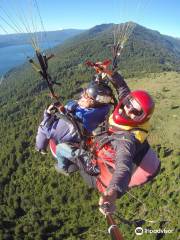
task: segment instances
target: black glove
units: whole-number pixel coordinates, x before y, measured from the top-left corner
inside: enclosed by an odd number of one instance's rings
[[[120,87],[125,84],[125,82],[124,78],[120,73],[116,72],[114,72],[112,76],[110,77],[112,78],[109,78],[113,85],[116,89]]]
[[[60,107],[60,103],[58,102],[56,102],[52,104],[48,107],[47,112],[49,114],[53,114],[59,111],[58,107],[59,108]]]

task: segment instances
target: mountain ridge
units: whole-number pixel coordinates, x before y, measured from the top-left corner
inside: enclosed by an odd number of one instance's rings
[[[129,22],[118,25],[113,23],[97,25],[90,29],[77,32],[71,37],[64,35],[64,40],[59,37],[57,38],[62,40],[61,41],[62,46],[58,46],[52,51],[60,58],[64,59],[60,54],[63,50],[68,51],[72,51],[68,49],[77,48],[77,51],[84,46],[84,53],[80,51],[80,55],[84,59],[93,57],[95,61],[98,59],[102,61],[104,58],[108,58],[112,56],[109,45],[113,45],[114,40],[113,37],[113,31],[118,35],[118,26],[122,25],[131,24],[133,29],[123,49],[119,67],[123,70],[126,75],[127,75],[129,71],[129,75],[136,75],[140,72],[146,72],[169,71],[180,71],[180,40],[177,39],[170,36],[160,34],[158,31],[149,29],[138,24],[133,22]],[[49,37],[51,34],[51,39],[55,39],[57,36],[57,31],[49,32]],[[60,33],[66,33],[66,30],[61,30]],[[69,31],[73,31],[71,28]],[[78,58],[78,52],[76,57]],[[77,58],[76,62],[78,62]]]
[[[138,72],[145,72],[172,71],[180,71],[180,40],[172,37],[160,34],[158,31],[152,30],[135,23],[131,23],[134,25],[133,30],[129,37],[129,38],[124,47],[120,61],[119,68],[127,74],[138,74]],[[110,48],[108,50],[108,46],[113,44],[114,41],[113,36],[113,32],[117,25],[113,24],[106,24],[96,26],[77,36],[72,39],[70,39],[62,46],[57,48],[57,55],[60,57],[61,50],[66,48],[68,52],[68,47],[72,49],[75,48],[83,48],[84,44],[84,51],[87,58],[93,56],[92,60],[97,60],[102,61],[103,59],[111,57],[112,55]],[[82,55],[82,52],[79,54]]]
[[[86,30],[76,29],[62,29],[64,30],[49,31],[43,32],[29,33],[22,33],[14,34],[0,35],[0,48],[2,47],[18,45],[26,44],[30,42],[29,40],[31,39],[32,35],[36,36],[40,41],[41,42],[47,41],[48,38],[48,41],[57,41],[60,43],[64,42],[67,39],[81,33]]]
[[[173,71],[180,71],[180,40],[174,39],[174,38],[161,35],[158,31],[150,30],[135,23],[132,23],[134,27],[131,35],[130,36],[123,49],[121,57],[118,62],[118,67],[125,76],[126,77],[131,77],[154,72]],[[49,70],[52,74],[53,78],[57,80],[62,78],[63,79],[70,78],[67,82],[71,81],[76,82],[73,76],[82,75],[82,80],[84,77],[84,81],[89,81],[90,73],[84,64],[86,60],[101,61],[107,58],[112,58],[111,47],[108,47],[114,43],[113,32],[118,25],[112,24],[104,24],[102,25],[98,25],[75,36],[67,40],[62,44],[54,48],[53,51],[56,57],[49,62]],[[4,81],[8,80],[8,78],[13,79],[13,69],[7,73]],[[20,71],[19,75],[23,76],[23,66],[15,68],[16,72]],[[30,64],[25,64],[25,71],[32,72]],[[69,78],[68,71],[70,71],[73,75]]]

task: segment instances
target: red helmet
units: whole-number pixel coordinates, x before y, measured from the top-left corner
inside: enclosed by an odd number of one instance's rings
[[[141,124],[149,120],[154,110],[154,102],[151,96],[145,91],[141,90],[137,90],[137,91],[130,92],[128,95],[119,102],[113,113],[113,120],[115,124],[125,125],[130,126],[136,126]],[[129,117],[124,109],[125,106],[131,114],[133,114],[134,118]],[[133,101],[136,103],[137,107],[132,105]]]

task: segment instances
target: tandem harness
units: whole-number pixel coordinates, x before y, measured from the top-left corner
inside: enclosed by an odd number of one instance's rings
[[[76,140],[74,141],[73,139],[72,142],[67,142],[68,145],[72,145],[71,146],[73,150],[74,148],[79,150],[77,155],[80,156],[84,150],[88,149],[87,142],[88,137],[90,137],[86,132],[81,122],[75,117],[70,113],[66,111],[67,112],[57,112],[57,111],[47,120],[46,125],[50,127],[53,123],[53,125],[52,129],[55,131],[58,124],[58,121],[61,119],[65,121],[68,124],[71,136],[73,137],[71,138]]]
[[[148,133],[148,131],[140,128],[134,128],[132,129],[127,131],[127,134],[124,138],[124,131],[120,131],[119,129],[114,133],[111,134],[107,133],[107,132],[101,135],[96,137],[94,143],[94,151],[98,152],[106,145],[111,143],[112,141],[120,139],[126,139],[128,142],[128,135],[131,133],[132,133],[137,130],[140,131],[142,131]],[[138,148],[139,149],[136,154],[134,160],[133,158],[133,163],[137,166],[139,166],[143,158],[148,151],[150,147],[150,146],[147,140],[145,140],[142,144],[137,138],[136,141],[136,145],[139,145]],[[129,134],[128,133],[129,131]],[[130,139],[129,140],[130,142]]]

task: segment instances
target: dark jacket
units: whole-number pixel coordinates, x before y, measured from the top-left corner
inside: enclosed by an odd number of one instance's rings
[[[101,144],[103,142],[103,138],[107,138],[110,137],[110,141],[104,145],[104,152],[107,153],[107,159],[110,158],[114,161],[114,169],[115,170],[111,169],[113,173],[108,184],[105,188],[117,190],[119,196],[123,195],[128,188],[128,185],[132,175],[134,168],[138,166],[143,158],[149,149],[149,145],[146,139],[142,144],[137,138],[134,131],[129,131],[117,128],[119,129],[115,129],[113,134],[99,136],[95,139],[97,144]],[[117,91],[119,100],[127,96],[130,92],[130,90],[123,78],[117,71],[113,75],[111,80],[113,84]],[[97,179],[101,179],[102,171],[99,176],[90,178],[86,174],[82,174],[83,176],[89,184],[95,186],[97,183]],[[105,146],[110,145],[114,152],[114,155],[111,150],[108,152]],[[106,156],[104,156],[103,161],[107,162],[106,161]],[[97,153],[97,160],[100,155],[98,157],[98,150]]]
[[[138,139],[137,140],[135,133],[132,131],[123,130],[119,129],[114,129],[115,133],[111,135],[111,142],[108,144],[111,144],[113,149],[114,149],[115,154],[115,158],[114,160],[115,164],[115,168],[113,173],[112,178],[108,187],[108,189],[112,189],[112,188],[117,190],[119,194],[119,196],[123,194],[127,190],[129,181],[130,181],[133,171],[134,167],[139,165],[144,156],[147,152],[149,148],[149,145],[146,139],[142,144]],[[119,100],[120,100],[125,97],[130,93],[130,90],[126,83],[121,75],[116,72],[113,76],[111,80],[113,84],[117,91]]]

